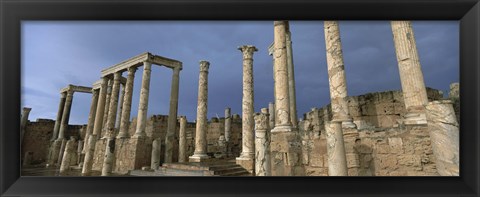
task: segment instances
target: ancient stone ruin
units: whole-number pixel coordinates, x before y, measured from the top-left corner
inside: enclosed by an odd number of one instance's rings
[[[150,53],[144,53],[102,70],[100,80],[93,83],[91,87],[70,85],[60,90],[61,96],[56,120],[37,119],[34,123],[28,121],[29,112],[36,109],[23,108],[20,131],[22,143],[22,175],[35,175],[35,168],[51,169],[53,175],[80,175],[87,176],[96,175],[107,176],[120,175],[145,176],[331,176],[459,176],[459,83],[451,84],[448,99],[444,99],[442,92],[425,86],[411,21],[391,21],[391,25],[402,90],[370,93],[356,96],[348,95],[339,25],[337,21],[325,21],[324,26],[328,77],[331,103],[321,108],[313,108],[299,120],[297,115],[293,56],[290,27],[288,21],[273,21],[274,42],[268,49],[262,49],[273,57],[274,101],[257,113],[254,112],[253,55],[260,50],[251,45],[238,46],[243,58],[243,82],[242,115],[234,114],[227,105],[223,117],[207,119],[208,79],[209,71],[210,63],[203,60],[199,62],[199,72],[197,114],[195,122],[188,122],[185,116],[178,115],[179,80],[182,62]],[[152,64],[172,69],[172,74],[169,114],[147,117]],[[74,92],[92,93],[92,98],[87,125],[68,125]],[[131,111],[134,77],[136,70],[143,65],[143,73],[137,117],[130,118]],[[127,78],[122,77],[122,72],[128,72]]]

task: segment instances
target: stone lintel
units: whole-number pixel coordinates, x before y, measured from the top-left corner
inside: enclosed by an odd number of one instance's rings
[[[126,71],[130,67],[138,67],[143,65],[143,62],[147,61],[147,62],[158,65],[164,66],[172,69],[177,68],[182,69],[182,62],[172,59],[156,55],[154,55],[148,52],[146,52],[141,54],[124,61],[118,64],[116,64],[108,68],[101,71],[101,75],[102,77],[113,74],[113,73],[121,71]]]

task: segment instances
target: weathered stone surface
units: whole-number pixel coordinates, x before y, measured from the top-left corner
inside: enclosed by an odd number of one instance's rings
[[[459,129],[451,101],[433,101],[426,105],[428,125],[432,146],[433,152],[436,158],[437,169],[439,174],[443,176],[459,176]]]

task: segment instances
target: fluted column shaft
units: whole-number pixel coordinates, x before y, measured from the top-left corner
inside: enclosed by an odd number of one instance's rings
[[[91,136],[88,140],[87,147],[88,149],[86,153],[83,167],[82,172],[82,174],[87,175],[89,175],[91,171],[93,162],[93,156],[95,149],[97,138],[100,134],[103,126],[103,122],[106,98],[108,78],[104,77],[102,77],[101,88],[100,86],[99,96],[97,104],[95,119],[94,123],[93,132]]]
[[[340,121],[331,121],[325,122],[326,139],[327,143],[328,167],[328,172],[329,176],[347,176],[348,172],[344,142],[342,129],[342,125]]]
[[[60,128],[63,112],[65,104],[66,98],[66,92],[62,92],[58,110],[56,120],[54,127],[54,129],[53,134],[51,139],[53,142],[53,140],[57,139],[59,130]]]
[[[288,74],[287,58],[286,47],[286,29],[287,21],[274,21],[274,66],[275,88],[275,128],[271,131],[274,132],[291,131],[290,110],[289,103],[290,105],[289,97]]]
[[[208,158],[207,154],[207,141],[206,137],[207,127],[207,118],[208,96],[208,71],[210,63],[207,61],[200,61],[200,66],[199,83],[198,94],[197,115],[196,126],[195,149],[194,154],[189,158],[190,162],[199,162],[203,159]]]
[[[67,130],[70,113],[72,104],[73,96],[73,90],[68,90],[63,113],[60,127],[59,134],[57,139],[63,139],[64,137],[65,131]]]
[[[393,34],[393,37],[398,64],[405,105],[407,112],[424,112],[424,107],[428,102],[426,90],[423,76],[416,46],[413,29],[410,21],[391,21],[391,26]]]
[[[167,130],[165,142],[165,156],[164,160],[167,164],[168,163],[172,162],[173,158],[173,147],[175,140],[175,136],[177,121],[178,102],[179,90],[179,79],[180,67],[177,67],[173,69],[172,81],[171,85],[170,106],[169,113]]]
[[[137,138],[139,137],[143,137],[146,135],[145,131],[148,106],[149,92],[150,83],[151,71],[151,63],[149,62],[145,62],[143,63],[144,69],[142,79],[142,84],[139,103],[137,120],[136,131],[133,137]]]
[[[97,103],[98,105],[99,90],[92,90],[92,99],[90,109],[87,126],[84,139],[84,143],[82,153],[86,153],[88,142],[88,138],[92,135],[94,124],[95,119],[96,115]]]
[[[240,157],[245,158],[254,158],[255,152],[255,146],[254,142],[255,138],[254,133],[254,121],[253,117],[254,113],[254,95],[253,72],[253,53],[258,49],[254,46],[249,45],[245,45],[238,48],[243,54],[243,87],[242,110],[242,152]]]
[[[331,104],[332,111],[333,115],[332,120],[352,123],[352,119],[349,114],[348,104],[346,100],[347,94],[347,88],[345,72],[342,47],[341,43],[339,26],[337,21],[324,21],[324,27],[326,50],[326,55],[328,71],[330,92]]]
[[[178,162],[187,162],[186,147],[187,146],[186,141],[186,127],[187,121],[185,116],[180,116],[180,120],[179,137],[179,151]]]
[[[268,133],[269,131],[269,116],[267,108],[262,108],[260,113],[256,113],[255,118],[255,176],[271,176],[270,157],[270,152],[269,147],[270,141]]]
[[[224,132],[225,140],[228,142],[230,138],[231,128],[232,117],[231,114],[231,108],[227,108],[229,107],[225,108],[225,128]]]
[[[127,81],[125,87],[125,96],[124,100],[122,104],[122,116],[121,114],[119,133],[117,137],[118,138],[124,138],[129,137],[128,134],[128,129],[130,121],[130,117],[132,101],[133,89],[135,73],[137,69],[136,67],[129,67],[128,70]]]
[[[291,120],[292,127],[297,127],[298,122],[297,124],[298,119],[297,117],[296,100],[295,79],[294,71],[293,54],[292,44],[291,37],[291,32],[288,30],[286,33],[286,46],[288,74],[289,95],[290,117],[290,122]]]

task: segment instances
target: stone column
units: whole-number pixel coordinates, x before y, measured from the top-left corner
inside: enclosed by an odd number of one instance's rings
[[[31,108],[24,107],[22,111],[20,127],[20,139],[22,144],[23,142],[23,137],[25,133],[25,128],[28,121],[28,117],[31,110]]]
[[[210,63],[207,61],[200,61],[200,67],[199,82],[198,95],[197,114],[195,138],[195,148],[194,155],[190,156],[189,159],[190,162],[201,162],[201,161],[209,158],[206,153],[207,153],[207,141],[206,137],[207,127],[207,118],[208,96],[208,71]]]
[[[103,116],[103,123],[102,121],[103,128],[106,128],[106,126],[108,118],[109,109],[111,97],[113,81],[112,79],[109,79],[108,84],[106,98],[106,102],[104,107],[105,107]],[[102,131],[103,133],[103,130]]]
[[[103,116],[105,108],[104,106],[106,101],[107,88],[108,78],[104,77],[102,77],[101,87],[99,92],[99,96],[97,104],[96,113],[93,130],[91,137],[89,137],[87,145],[87,149],[82,170],[82,174],[85,175],[89,175],[91,171],[93,162],[93,159],[97,137],[100,133],[102,128]]]
[[[62,152],[63,156],[60,167],[60,173],[65,173],[63,172],[68,171],[71,164],[72,156],[75,150],[74,146],[75,144],[75,140],[72,136],[66,143],[65,150]]]
[[[332,111],[333,115],[332,120],[341,121],[343,126],[349,128],[355,128],[355,123],[354,125],[353,120],[349,114],[348,104],[346,99],[347,95],[347,88],[345,72],[343,59],[343,55],[341,43],[339,26],[337,21],[324,21],[324,27],[326,50],[326,55],[328,71],[330,92],[331,104]]]
[[[178,162],[187,162],[187,158],[186,151],[187,147],[186,140],[186,127],[187,121],[185,116],[180,116],[180,120],[179,137],[179,151]]]
[[[64,109],[66,98],[66,92],[62,92],[58,110],[56,120],[54,127],[53,135],[51,139],[51,141],[53,141],[57,139],[59,130],[60,128],[62,117]]]
[[[328,166],[328,172],[329,176],[347,176],[348,172],[344,142],[342,128],[342,123],[339,121],[329,121],[325,123],[326,138],[327,144]]]
[[[115,124],[115,128],[119,130],[120,128],[121,119],[123,110],[123,105],[125,94],[125,84],[121,84],[121,92],[118,104],[119,104],[118,114],[116,120]]]
[[[132,102],[133,88],[134,83],[135,71],[138,69],[135,67],[130,67],[128,68],[128,72],[127,81],[125,87],[125,97],[123,103],[122,111],[122,115],[120,119],[121,123],[120,124],[119,134],[118,134],[117,138],[125,138],[129,137],[128,134],[128,130],[130,121],[131,106]]]
[[[293,54],[291,36],[291,32],[290,32],[288,23],[287,21],[286,42],[287,63],[288,77],[288,81],[289,91],[290,119],[292,126],[292,127],[296,128],[298,126],[298,122],[296,106],[296,101],[295,80],[294,69],[293,58]]]
[[[447,100],[437,101],[430,102],[426,105],[427,119],[429,132],[432,146],[432,150],[436,159],[436,166],[438,173],[442,176],[459,176],[459,127],[451,101]]]
[[[165,157],[164,159],[165,163],[171,163],[173,159],[173,150],[174,144],[176,141],[175,137],[177,121],[178,102],[179,90],[179,75],[181,68],[182,67],[177,67],[173,69],[173,71],[171,88],[170,103],[170,108],[169,113],[167,130],[165,142]]]
[[[275,127],[275,115],[271,115],[271,113],[275,113],[275,104],[273,102],[269,102],[269,114],[270,112],[269,119],[269,127],[270,129]]]
[[[255,176],[271,176],[270,167],[270,154],[269,145],[270,141],[268,133],[269,131],[269,116],[267,108],[262,108],[260,113],[256,113],[255,118]]]
[[[88,120],[84,142],[82,153],[85,154],[88,148],[87,146],[88,138],[92,135],[96,113],[98,101],[99,94],[99,90],[92,90],[92,98]]]
[[[231,108],[227,107],[226,109],[225,107],[225,126],[224,135],[227,142],[229,142],[231,130],[231,124],[232,120],[231,113]]]
[[[275,128],[272,129],[272,132],[288,132],[292,131],[291,123],[290,118],[289,96],[288,75],[287,55],[286,50],[286,29],[287,21],[274,21],[274,66],[275,88]]]
[[[425,114],[425,106],[428,102],[427,94],[424,81],[415,41],[413,29],[410,21],[391,21],[391,25],[397,60],[398,62],[399,71],[405,106],[407,112],[405,116],[405,124],[427,124]]]
[[[144,62],[143,65],[144,65],[144,69],[142,79],[142,85],[140,95],[138,111],[137,120],[136,131],[133,137],[136,138],[144,137],[146,135],[145,131],[148,106],[149,92],[150,83],[151,69],[151,63],[149,62]]]
[[[253,46],[249,45],[245,45],[238,48],[243,54],[243,88],[242,111],[242,151],[241,155],[237,159],[237,164],[241,165],[248,170],[254,168],[255,148],[254,123],[253,114],[254,116],[254,107],[253,66],[253,53],[258,50]]]
[[[161,138],[157,138],[153,140],[152,144],[151,161],[151,169],[155,169],[154,170],[158,169],[158,168],[160,164],[161,145]]]
[[[104,137],[106,138],[107,142],[103,164],[102,169],[102,176],[107,176],[111,174],[113,166],[114,159],[115,141],[115,125],[118,106],[118,101],[120,85],[121,72],[114,73],[113,85],[110,99],[110,103],[107,122]]]
[[[68,123],[71,109],[73,97],[73,90],[68,90],[64,109],[60,126],[59,134],[57,139],[62,139],[64,138],[64,134],[66,130],[68,127]]]

